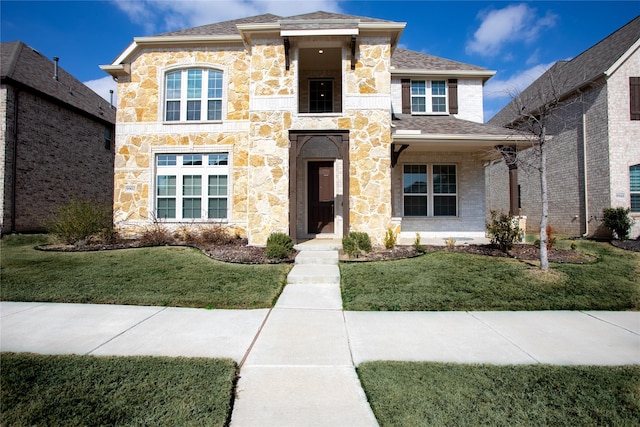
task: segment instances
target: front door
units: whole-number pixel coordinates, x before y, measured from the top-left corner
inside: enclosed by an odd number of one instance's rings
[[[308,162],[308,234],[334,233],[334,166],[333,162],[327,161],[321,162]]]

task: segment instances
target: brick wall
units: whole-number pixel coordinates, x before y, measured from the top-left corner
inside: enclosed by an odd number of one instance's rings
[[[13,129],[5,133],[3,152],[5,158],[3,175],[4,185],[2,232],[17,231],[42,231],[45,220],[54,212],[56,207],[68,202],[74,197],[93,200],[108,207],[112,206],[113,194],[113,143],[110,149],[105,149],[105,124],[89,118],[28,92],[20,91],[17,95],[17,129],[17,145],[15,185],[15,224],[13,228],[9,216],[12,210],[11,203],[10,182],[14,156],[10,149],[13,144]],[[3,99],[7,109],[6,122],[8,127],[12,127],[14,111],[13,104],[14,89],[9,87]]]

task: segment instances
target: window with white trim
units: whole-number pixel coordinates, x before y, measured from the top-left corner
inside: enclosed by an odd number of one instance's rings
[[[444,80],[435,80],[431,81],[421,80],[411,80],[411,114],[430,113],[447,113],[446,83]]]
[[[210,153],[208,154],[157,154],[156,159],[156,187],[155,214],[157,219],[164,220],[187,220],[226,219],[228,215],[228,153]]]
[[[403,206],[404,216],[419,217],[457,216],[457,169],[455,164],[405,164],[403,171]]]
[[[165,77],[165,121],[218,121],[222,119],[223,72],[212,69],[184,69],[167,73]]]
[[[631,212],[640,213],[640,164],[630,167],[630,206]]]

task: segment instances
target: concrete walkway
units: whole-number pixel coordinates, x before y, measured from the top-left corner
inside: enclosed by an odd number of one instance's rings
[[[303,247],[288,278],[288,283],[273,310],[224,310],[98,305],[0,302],[0,351],[52,354],[143,355],[233,358],[241,367],[231,426],[377,426],[354,368],[362,362],[374,360],[439,361],[466,363],[516,364],[607,365],[640,364],[640,312],[346,312],[342,310],[337,252],[329,242],[323,246]]]

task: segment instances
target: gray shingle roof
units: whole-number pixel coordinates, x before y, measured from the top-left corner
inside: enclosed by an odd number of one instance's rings
[[[70,74],[58,66],[58,80],[54,80],[54,62],[43,56],[39,52],[19,41],[0,43],[0,77],[1,81],[25,86],[56,99],[109,123],[115,123],[115,109],[111,108],[108,102]]]
[[[395,125],[394,132],[401,130],[420,130],[422,134],[427,135],[431,134],[436,135],[487,135],[504,136],[512,133],[503,127],[463,120],[457,118],[453,116],[415,116],[404,114],[396,114],[392,123]]]
[[[474,65],[459,62],[439,57],[418,52],[400,48],[396,48],[391,58],[391,64],[395,69],[410,70],[414,69],[417,70],[438,70],[443,71],[458,70],[481,71],[487,71],[485,68]]]
[[[576,57],[569,61],[559,61],[555,64],[521,93],[520,97],[526,100],[531,106],[530,110],[536,109],[550,99],[552,90],[561,97],[568,95],[585,84],[592,82],[604,76],[605,72],[640,38],[640,15],[627,24]],[[514,101],[512,101],[492,118],[489,123],[502,126],[508,125],[517,119]]]

